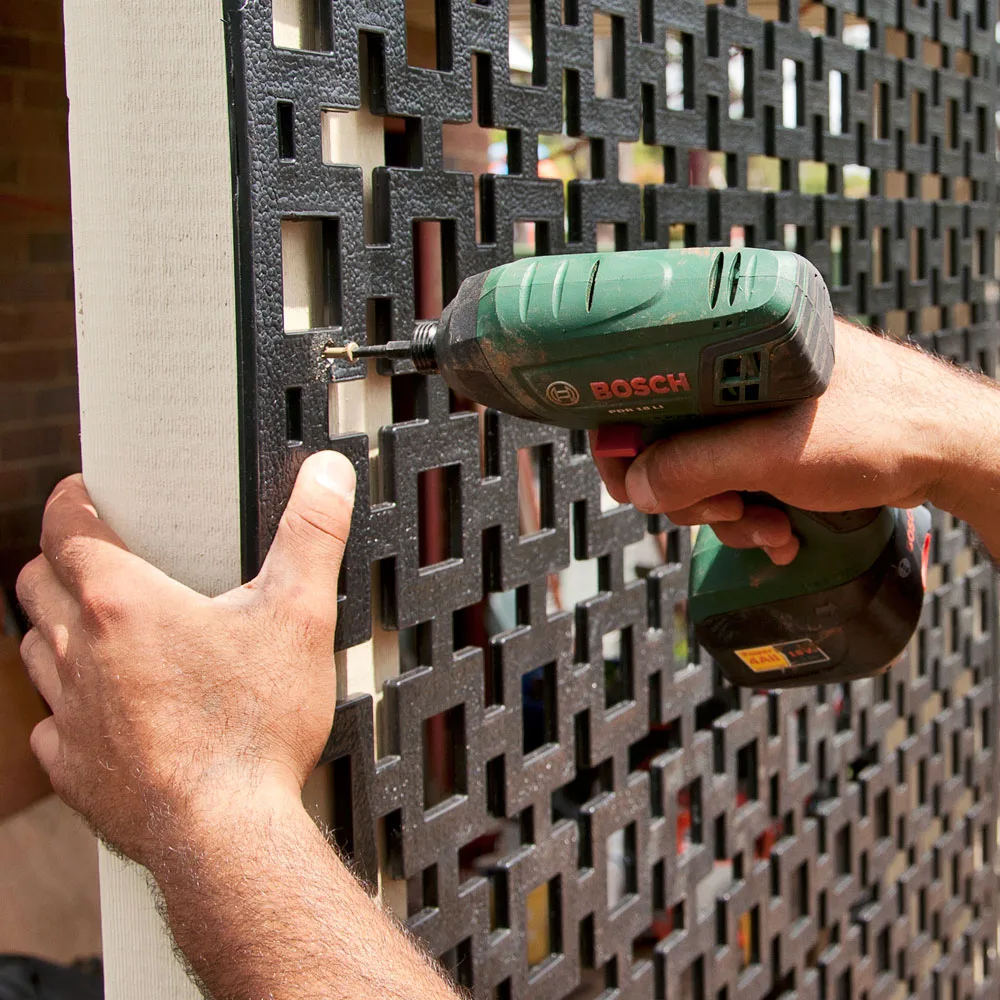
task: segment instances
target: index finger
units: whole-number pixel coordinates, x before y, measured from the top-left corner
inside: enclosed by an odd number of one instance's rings
[[[107,555],[109,547],[127,552],[127,548],[119,537],[98,515],[81,476],[77,474],[66,478],[57,485],[47,501],[42,520],[41,551],[63,585],[77,592],[83,575],[94,575],[94,563]]]

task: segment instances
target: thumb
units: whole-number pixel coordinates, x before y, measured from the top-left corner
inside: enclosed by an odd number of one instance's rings
[[[335,615],[337,587],[341,564],[349,533],[354,502],[356,475],[351,462],[338,452],[326,451],[313,454],[303,462],[274,539],[257,579],[258,585],[267,598],[292,599],[307,606],[323,617]]]
[[[629,499],[637,509],[647,513],[664,513],[681,510],[730,491],[756,491],[773,484],[777,471],[774,467],[774,429],[767,415],[718,426],[687,431],[656,442],[638,456],[627,470],[625,484]]]

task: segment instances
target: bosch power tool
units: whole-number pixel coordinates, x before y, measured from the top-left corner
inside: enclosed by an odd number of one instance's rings
[[[517,261],[468,278],[437,322],[418,324],[411,339],[380,345],[327,348],[327,356],[410,358],[420,372],[439,373],[456,394],[516,416],[566,428],[596,429],[603,453],[629,457],[663,436],[816,398],[825,391],[834,367],[834,316],[827,288],[815,267],[795,253],[745,248],[693,248],[537,257]],[[708,526],[698,531],[690,566],[689,613],[698,640],[735,684],[769,689],[854,680],[884,671],[900,655],[914,633],[921,613],[930,538],[930,513],[924,508],[814,512],[792,508],[765,494],[751,494],[746,501],[782,508],[802,545],[792,564],[778,568],[762,550],[725,548]]]

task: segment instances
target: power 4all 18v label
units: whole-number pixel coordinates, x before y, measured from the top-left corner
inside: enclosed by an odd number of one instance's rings
[[[772,645],[736,650],[735,654],[748,668],[756,673],[763,673],[807,666],[829,661],[827,654],[811,639],[799,639]]]

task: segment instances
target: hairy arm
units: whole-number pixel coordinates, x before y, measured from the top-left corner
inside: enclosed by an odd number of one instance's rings
[[[150,865],[162,893],[173,936],[196,976],[215,1000],[248,1000],[252,998],[359,1000],[426,998],[430,1000],[456,1000],[456,993],[380,904],[369,896],[328,844],[292,790],[273,786],[257,789],[252,799],[244,791],[222,811],[215,805],[211,816],[198,816],[178,848],[166,850]]]
[[[777,564],[791,563],[799,549],[786,515],[771,507],[744,505],[741,492],[766,492],[793,506],[815,511],[841,511],[880,505],[912,507],[928,501],[970,523],[996,560],[1000,558],[1000,392],[994,381],[958,368],[940,358],[838,321],[835,366],[829,389],[819,399],[746,419],[681,433],[654,444],[634,460],[602,459],[597,462],[610,493],[621,502],[629,501],[645,512],[667,514],[676,524],[710,524],[723,543],[737,547],[763,547]]]
[[[943,450],[945,460],[937,480],[928,490],[928,499],[938,507],[972,526],[995,562],[1000,564],[1000,385],[992,379],[952,370],[948,373],[963,382],[961,394],[947,410],[943,418],[948,427],[948,438]]]
[[[66,480],[53,492],[43,518],[42,555],[27,565],[18,579],[18,597],[34,626],[22,642],[22,656],[32,679],[54,713],[32,731],[31,745],[60,796],[77,809],[110,845],[148,868],[160,888],[174,939],[213,1000],[380,1000],[406,997],[455,1000],[456,994],[387,913],[365,893],[310,819],[301,802],[302,788],[326,744],[335,709],[336,681],[333,657],[337,580],[353,507],[354,473],[347,459],[325,452],[305,461],[261,573],[251,583],[213,599],[194,593],[135,556],[97,515],[79,476]]]

